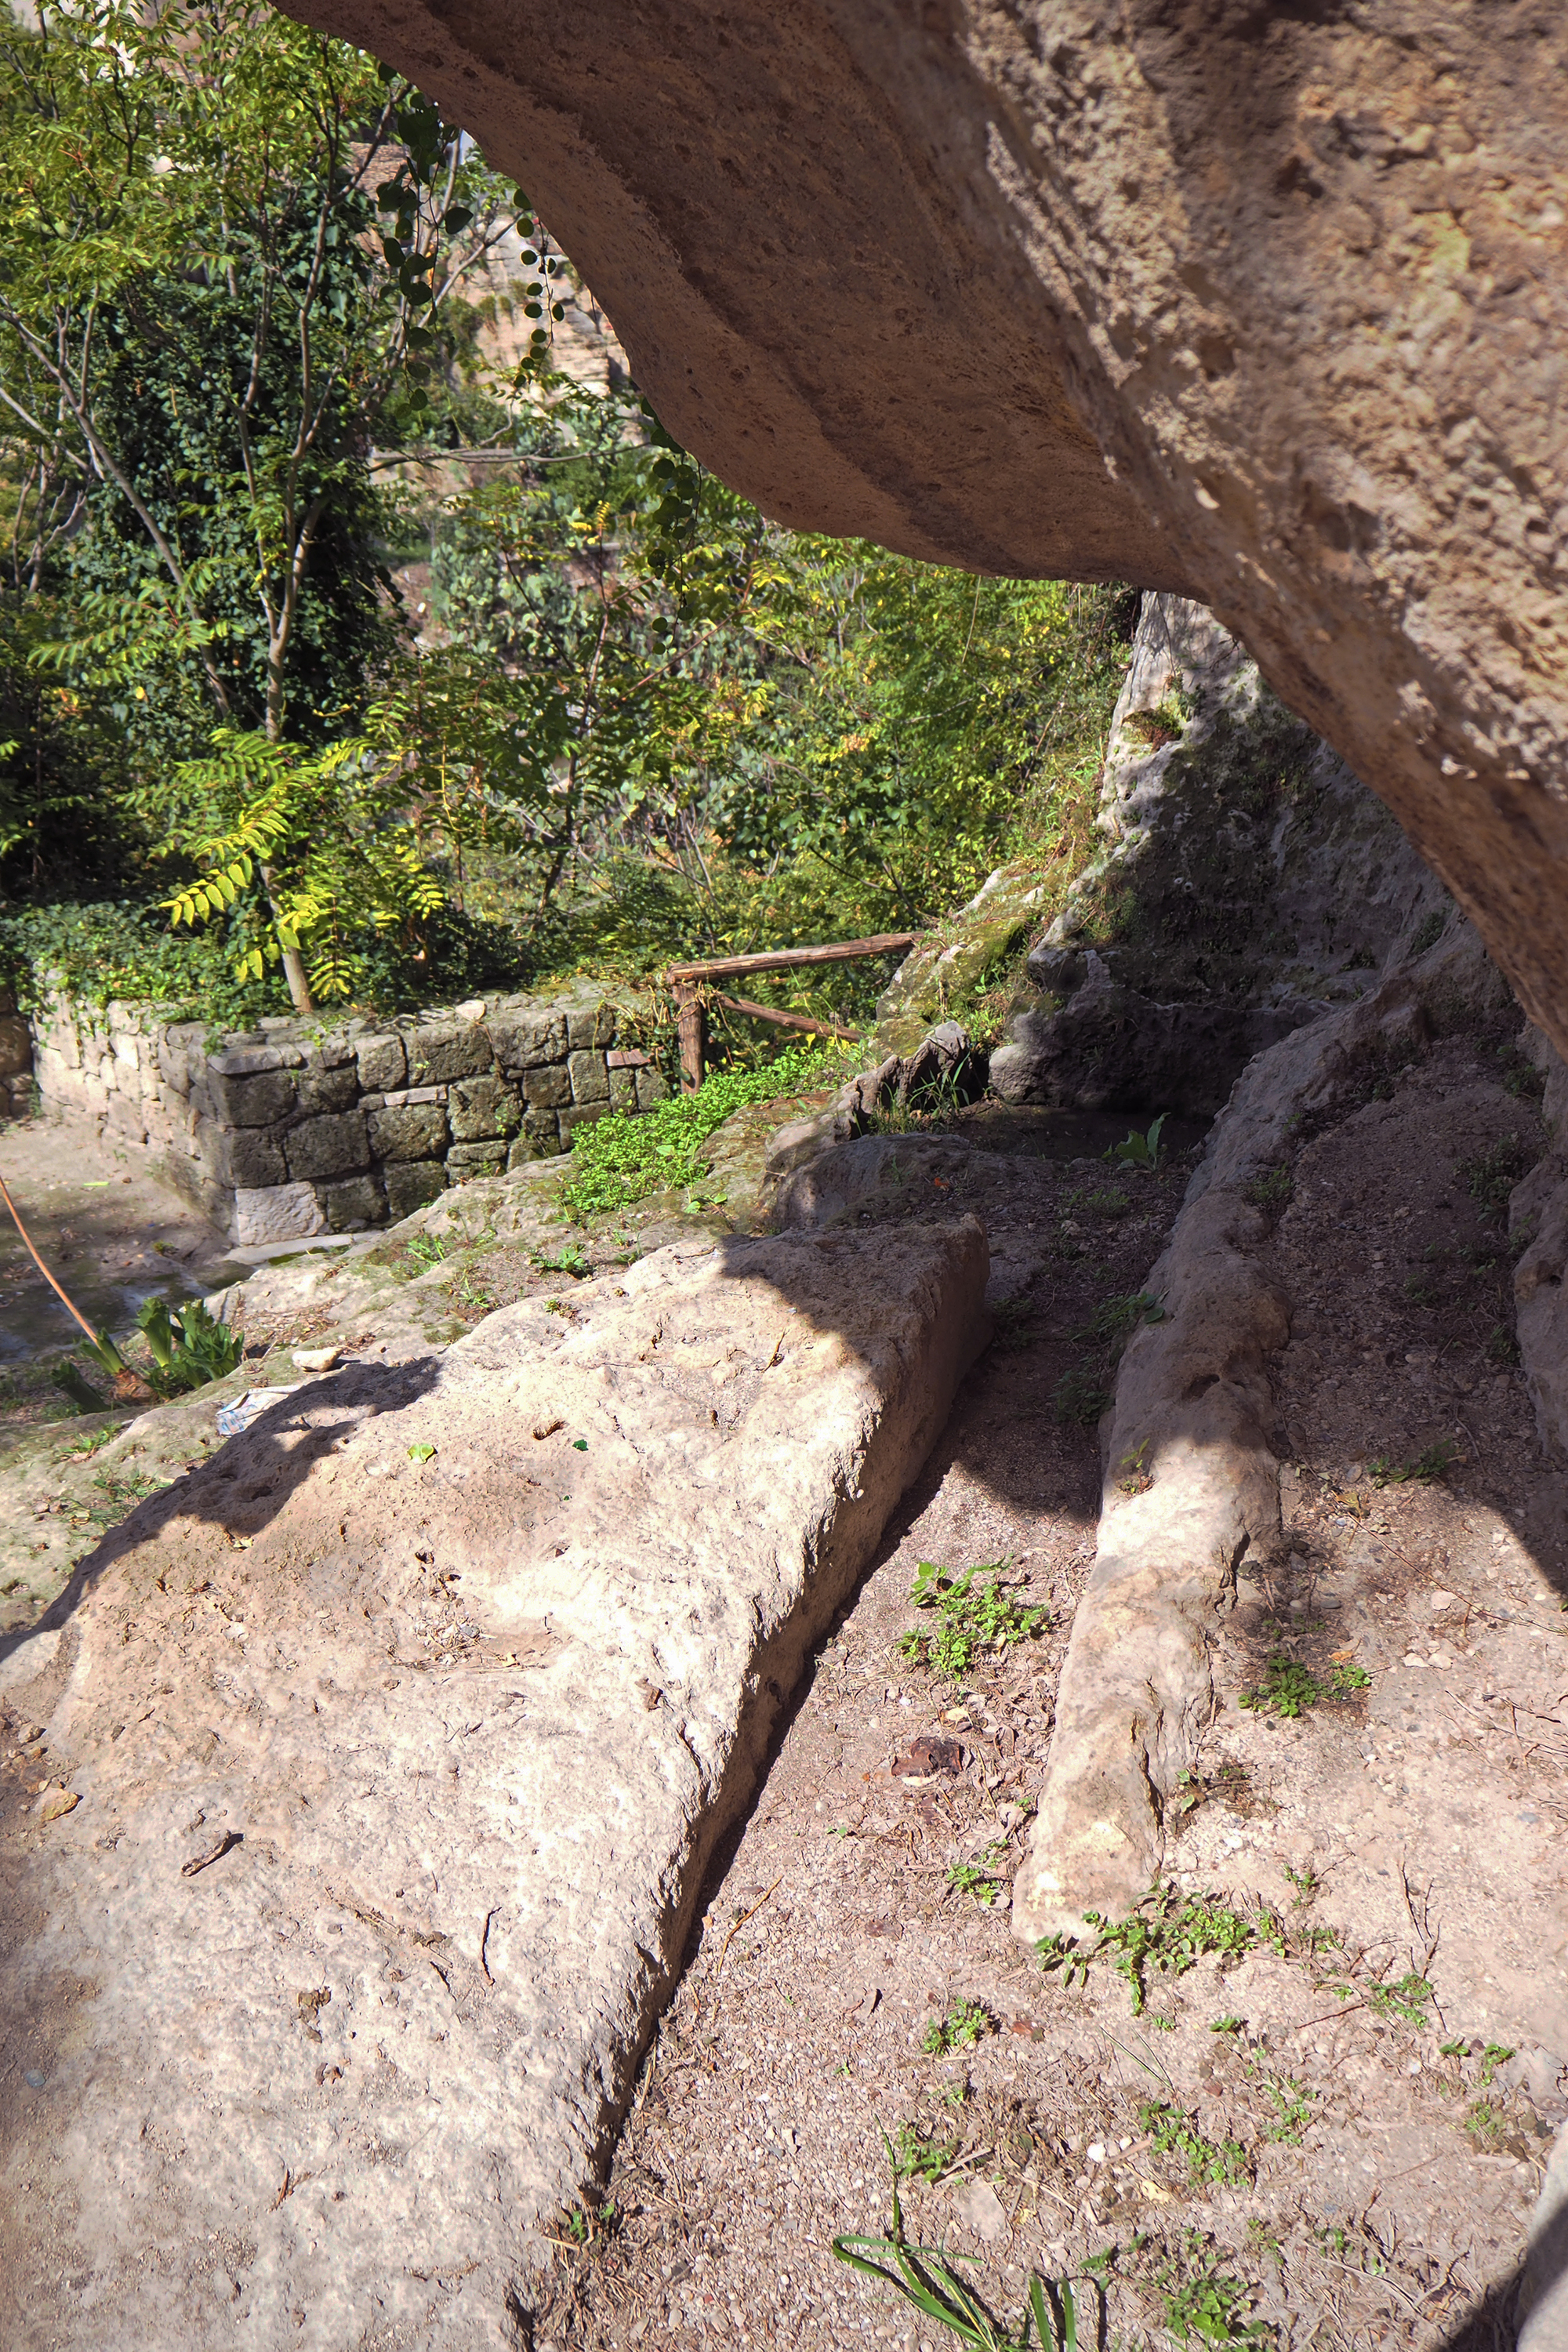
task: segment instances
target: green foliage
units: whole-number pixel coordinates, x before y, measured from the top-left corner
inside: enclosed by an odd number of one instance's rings
[[[1254,1204],[1265,1208],[1280,1207],[1289,1201],[1293,1192],[1294,1178],[1289,1167],[1279,1166],[1250,1182],[1246,1188],[1246,1198]]]
[[[1430,1979],[1412,1969],[1396,1980],[1374,1982],[1366,1992],[1367,2006],[1377,2015],[1396,2018],[1405,2022],[1423,2028],[1426,2025],[1428,2006],[1436,1997]]]
[[[1041,1606],[1021,1606],[1001,1581],[1009,1561],[973,1566],[961,1573],[927,1562],[920,1562],[910,1597],[916,1608],[936,1613],[934,1628],[914,1627],[901,1637],[898,1647],[903,1656],[957,1685],[965,1678],[981,1651],[999,1651],[1038,1634],[1048,1622],[1048,1611]],[[975,1578],[989,1578],[977,1587]]]
[[[957,2141],[944,2141],[922,2132],[912,2123],[907,2122],[900,2126],[892,2150],[896,2178],[905,2179],[916,2179],[930,2185],[938,2180],[957,2152]]]
[[[1259,2085],[1275,2108],[1275,2120],[1266,2127],[1266,2137],[1272,2141],[1295,2146],[1300,2145],[1303,2133],[1311,2120],[1311,2094],[1292,2077],[1280,2080],[1264,2079]]]
[[[1164,2325],[1182,2345],[1194,2340],[1205,2345],[1258,2344],[1276,2339],[1276,2330],[1267,2322],[1249,2320],[1251,2295],[1242,2282],[1218,2272],[1205,2272],[1196,2276],[1167,2283],[1163,2310]]]
[[[1053,1406],[1058,1421],[1064,1425],[1091,1427],[1098,1423],[1111,1402],[1112,1392],[1107,1370],[1096,1364],[1079,1364],[1062,1376],[1053,1391]]]
[[[1342,1664],[1334,1666],[1326,1680],[1321,1679],[1310,1668],[1279,1651],[1269,1654],[1264,1678],[1259,1687],[1241,1692],[1237,1703],[1241,1707],[1295,1720],[1326,1697],[1347,1696],[1370,1686],[1370,1677],[1360,1665]]]
[[[1367,1465],[1367,1474],[1375,1487],[1409,1483],[1432,1484],[1441,1479],[1458,1455],[1458,1446],[1447,1439],[1436,1441],[1412,1461],[1397,1464],[1384,1456],[1373,1457]]]
[[[974,2047],[983,2037],[995,2031],[995,2021],[987,2007],[980,2001],[960,2000],[942,2018],[930,2020],[921,2037],[921,2047],[929,2056],[946,2057],[961,2050]]]
[[[1519,1135],[1511,1131],[1495,1140],[1477,1155],[1456,1163],[1455,1172],[1484,1218],[1499,1219],[1505,1215],[1511,1192],[1526,1170],[1529,1156]]]
[[[742,1108],[818,1088],[827,1083],[840,1057],[812,1048],[792,1048],[760,1068],[723,1070],[711,1075],[694,1092],[675,1096],[642,1114],[614,1114],[573,1130],[573,1164],[577,1171],[562,1195],[567,1207],[579,1221],[625,1209],[656,1190],[690,1184],[708,1166],[701,1149],[710,1134]]]
[[[1153,1171],[1162,1167],[1165,1155],[1160,1142],[1160,1136],[1169,1114],[1162,1112],[1151,1124],[1144,1134],[1133,1129],[1121,1143],[1110,1147],[1104,1157],[1115,1160],[1127,1166]]]
[[[900,2158],[884,2131],[892,2177],[890,2228],[885,2236],[841,2234],[832,2239],[834,2255],[860,2273],[892,2288],[900,2300],[922,2319],[952,2335],[967,2352],[1078,2352],[1078,2315],[1071,2284],[1049,2284],[1031,2275],[1025,2312],[1016,2328],[997,2320],[955,2267],[954,2260],[941,2250],[910,2244],[904,2233],[899,2189]]]
[[[956,1892],[970,1895],[985,1908],[993,1907],[1003,1880],[994,1866],[1005,1852],[1005,1841],[989,1845],[976,1862],[953,1864],[947,1872],[946,1884]]]
[[[565,268],[525,204],[417,91],[347,46],[235,0],[146,11],[112,0],[85,16],[47,0],[0,39],[0,186],[9,227],[0,318],[0,531],[9,531],[10,591],[0,614],[0,883],[68,929],[60,899],[118,900],[132,929],[153,898],[205,949],[121,950],[120,974],[218,1020],[336,995],[385,1007],[580,969],[641,972],[679,958],[929,925],[1016,851],[1052,860],[1079,839],[1125,659],[1129,593],[984,579],[773,526],[677,447],[633,393],[594,397],[548,371]],[[513,224],[529,239],[527,398],[483,375],[486,255]],[[431,507],[372,478],[371,452],[456,447],[473,435],[516,448],[508,476]],[[864,1020],[889,973],[875,964],[758,983],[765,1000]],[[416,647],[387,591],[386,551],[429,536],[433,624]],[[37,994],[50,943],[36,933],[7,947]],[[751,1030],[728,1015],[738,1056],[753,1051]]]
[[[244,1356],[244,1334],[213,1315],[203,1299],[192,1300],[173,1316],[164,1299],[153,1298],[146,1301],[136,1320],[154,1358],[151,1383],[161,1397],[171,1398],[220,1380],[237,1368]]]
[[[1123,1920],[1111,1923],[1094,1911],[1084,1914],[1086,1923],[1097,1930],[1095,1940],[1085,1948],[1075,1938],[1059,1934],[1040,1940],[1036,1947],[1045,1970],[1060,1973],[1065,1986],[1085,1979],[1090,1964],[1107,1957],[1128,1983],[1133,2014],[1143,2015],[1148,2002],[1148,1970],[1177,1979],[1190,1971],[1205,1955],[1216,1954],[1222,1962],[1237,1959],[1261,1944],[1278,1949],[1279,1937],[1267,1914],[1253,1921],[1215,1899],[1194,1896],[1180,1902],[1170,1888],[1157,1887]]]
[[[1093,1343],[1095,1352],[1062,1375],[1052,1394],[1057,1419],[1065,1425],[1092,1426],[1110,1405],[1115,1369],[1130,1338],[1141,1325],[1153,1326],[1166,1318],[1163,1301],[1148,1293],[1114,1296],[1100,1302],[1089,1320],[1072,1334],[1075,1339]]]
[[[202,1017],[246,1027],[259,1012],[278,1009],[277,992],[237,979],[224,940],[215,934],[193,938],[171,935],[157,908],[122,901],[25,907],[0,915],[0,975],[15,988],[21,1009],[33,1012],[46,1003],[53,986],[58,983],[77,1003],[101,1007],[112,999],[152,1000],[166,1007],[170,1019]]]
[[[1140,2109],[1140,2127],[1151,2136],[1155,2153],[1177,2156],[1185,2165],[1191,2181],[1238,2186],[1251,2179],[1251,2168],[1241,2143],[1230,2137],[1215,2143],[1200,2133],[1193,2117],[1168,2103],[1144,2103]]]

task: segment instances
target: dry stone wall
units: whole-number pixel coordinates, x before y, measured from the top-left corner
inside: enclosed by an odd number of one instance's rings
[[[156,1005],[112,1002],[100,1010],[58,997],[34,1022],[34,1078],[45,1113],[89,1115],[109,1134],[158,1157],[163,1175],[237,1244],[274,1243],[369,1227],[405,1216],[447,1187],[566,1150],[574,1126],[613,1111],[645,1109],[668,1091],[649,1056],[635,1044],[618,1042],[626,1010],[595,992],[550,998],[506,997],[387,1024],[353,1019],[330,1029],[295,1019],[264,1019],[253,1032],[215,1038],[204,1023],[169,1022]]]

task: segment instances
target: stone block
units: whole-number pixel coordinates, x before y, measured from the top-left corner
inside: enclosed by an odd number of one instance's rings
[[[306,1056],[301,1049],[280,1044],[254,1043],[228,1045],[207,1058],[214,1076],[224,1077],[240,1077],[301,1066]]]
[[[458,1083],[452,1087],[448,1104],[448,1118],[452,1137],[459,1143],[494,1137],[508,1137],[519,1130],[523,1108],[516,1089],[492,1075]]]
[[[216,1181],[232,1189],[266,1190],[286,1184],[290,1180],[279,1139],[263,1129],[229,1129],[207,1118],[198,1118],[195,1134],[199,1155]]]
[[[607,1004],[602,1003],[589,1008],[571,1008],[567,1014],[568,1041],[570,1048],[574,1051],[605,1047],[614,1044],[616,1025],[615,1009]]]
[[[430,1085],[390,1091],[381,1099],[386,1108],[399,1108],[408,1105],[446,1103],[449,1090],[444,1086]]]
[[[346,1111],[357,1103],[360,1092],[359,1076],[353,1057],[330,1064],[312,1060],[299,1073],[297,1082],[299,1106],[301,1111],[311,1116]]]
[[[127,1069],[136,1072],[140,1067],[140,1055],[137,1037],[121,1031],[110,1033],[110,1051],[114,1060]]]
[[[402,1219],[437,1196],[446,1187],[446,1170],[441,1160],[428,1160],[391,1164],[384,1171],[388,1213],[393,1222]]]
[[[576,1125],[592,1123],[610,1114],[610,1105],[607,1098],[602,1102],[592,1102],[563,1108],[557,1115],[563,1139],[569,1137],[571,1131]]]
[[[295,1080],[291,1069],[279,1068],[250,1075],[231,1076],[220,1070],[216,1061],[211,1066],[211,1097],[215,1114],[226,1127],[257,1129],[274,1126],[293,1113],[297,1100]]]
[[[549,1108],[528,1110],[524,1116],[521,1136],[509,1155],[509,1166],[515,1153],[518,1165],[532,1157],[557,1155],[563,1148],[557,1112]]]
[[[310,1237],[328,1230],[327,1218],[311,1186],[301,1181],[258,1189],[237,1187],[234,1194],[233,1237],[237,1244],[259,1244]]]
[[[327,1222],[328,1229],[333,1233],[353,1231],[384,1221],[387,1211],[386,1198],[379,1181],[371,1175],[361,1175],[341,1181],[328,1183],[316,1188]]]
[[[409,1084],[421,1086],[479,1075],[494,1067],[494,1053],[486,1029],[476,1025],[466,1025],[459,1029],[420,1029],[407,1039]]]
[[[635,1113],[638,1108],[637,1097],[637,1073],[633,1070],[616,1068],[609,1071],[608,1077],[611,1108],[618,1113]]]
[[[366,1168],[369,1157],[364,1117],[356,1109],[309,1118],[284,1135],[284,1149],[291,1178],[321,1181],[353,1174]]]
[[[110,1097],[106,1108],[106,1130],[117,1139],[138,1145],[145,1145],[148,1140],[144,1107],[139,1099],[118,1094]]]
[[[391,1034],[363,1038],[358,1041],[355,1055],[360,1086],[363,1091],[383,1093],[401,1087],[406,1074],[406,1062],[404,1040],[400,1034]]]
[[[568,1062],[573,1099],[577,1104],[609,1104],[610,1095],[607,1069],[603,1051],[577,1050],[570,1055]]]
[[[500,1173],[507,1166],[508,1146],[504,1139],[497,1139],[491,1140],[471,1142],[456,1145],[448,1151],[446,1163],[449,1181],[462,1183],[484,1176]]]
[[[523,1072],[563,1058],[568,1047],[566,1018],[563,1013],[519,1014],[510,1019],[495,1018],[487,1025],[500,1066],[507,1072]]]
[[[554,1108],[571,1103],[572,1090],[570,1074],[565,1065],[558,1063],[528,1068],[523,1074],[524,1095],[531,1108]]]
[[[32,1066],[33,1048],[31,1033],[26,1019],[15,1013],[0,1013],[0,1075],[8,1078],[29,1070]]]
[[[376,1159],[389,1162],[413,1162],[444,1155],[448,1137],[445,1109],[439,1104],[419,1104],[389,1108],[371,1115],[368,1123],[370,1150]]]
[[[645,1111],[669,1098],[669,1087],[662,1075],[655,1068],[640,1068],[636,1072],[637,1105],[638,1108]]]

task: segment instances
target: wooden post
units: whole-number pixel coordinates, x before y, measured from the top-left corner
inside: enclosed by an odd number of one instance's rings
[[[679,1048],[682,1092],[692,1092],[700,1087],[704,1078],[706,1025],[704,1007],[696,987],[688,982],[677,982],[674,986]]]

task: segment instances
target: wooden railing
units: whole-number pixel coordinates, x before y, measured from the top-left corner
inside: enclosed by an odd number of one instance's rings
[[[860,1034],[830,1021],[738,998],[706,986],[713,980],[872,957],[914,946],[918,934],[899,932],[825,945],[710,960],[669,967],[665,975],[677,1004],[682,1091],[692,1091],[702,1083],[705,1066],[707,1003],[715,1003],[752,1018],[852,1041]]]

